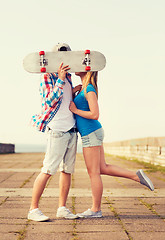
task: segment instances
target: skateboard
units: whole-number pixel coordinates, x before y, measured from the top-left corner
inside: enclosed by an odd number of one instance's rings
[[[76,72],[98,71],[100,71],[104,68],[106,64],[106,60],[104,55],[102,53],[95,51],[86,50],[84,51],[69,51],[47,52],[43,51],[32,53],[31,53],[24,58],[23,62],[23,66],[25,70],[31,73],[46,73],[57,72],[60,65],[63,62],[64,65],[69,65],[70,69],[69,72],[73,73]]]

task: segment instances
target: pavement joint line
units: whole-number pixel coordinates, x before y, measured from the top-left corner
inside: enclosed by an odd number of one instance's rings
[[[30,220],[27,220],[25,224],[24,228],[17,232],[16,232],[18,235],[17,240],[24,240],[26,236],[28,225],[29,227]]]
[[[111,202],[108,197],[105,197],[106,201],[108,204],[111,211],[114,215],[115,217],[119,222],[123,230],[126,234],[129,240],[133,240],[133,239],[128,231],[125,226],[121,219],[116,210],[113,206],[114,203]]]
[[[10,175],[6,178],[1,181],[0,184],[4,182],[14,175],[16,173],[14,173]]]
[[[0,206],[4,204],[7,200],[9,197],[7,196],[0,204]]]
[[[77,225],[77,219],[73,219],[73,229],[72,234],[73,238],[70,240],[75,240],[80,238],[78,238]],[[76,197],[74,196],[72,196],[72,206],[73,214],[76,214],[75,209],[75,205]]]
[[[23,188],[29,181],[30,183],[30,180],[35,174],[35,172],[29,177],[21,184],[20,188]]]
[[[16,166],[20,164],[22,162],[16,162],[12,164],[7,168],[11,168],[11,169]]]
[[[13,172],[19,172],[17,173],[24,172],[34,172],[38,173],[36,172],[41,172],[41,168],[2,168],[1,167],[0,172],[10,172],[8,173]],[[75,172],[76,173],[87,172],[87,170],[83,168],[81,169],[82,168],[77,169],[76,167]],[[59,170],[56,172],[60,172]]]
[[[138,188],[140,189],[134,188],[127,188],[127,192],[126,189],[120,189],[122,188],[117,189],[115,188],[111,189],[107,188],[104,188],[103,195],[103,196],[116,197],[128,197],[126,198],[134,197],[138,198],[138,197],[142,198],[146,197],[155,198],[165,197],[165,188],[159,189],[155,192],[155,193],[145,188]],[[0,188],[0,196],[3,197],[8,197],[6,196],[15,197],[19,196],[26,197],[31,197],[32,193],[32,188],[28,188],[24,187],[25,188]],[[72,186],[69,192],[69,197],[91,197],[92,193],[90,188],[72,188]],[[59,197],[59,188],[51,188],[47,188],[46,187],[43,194],[42,197]]]
[[[73,222],[73,229],[72,234],[73,238],[70,240],[76,240],[80,238],[78,238],[77,227],[77,219],[74,219]],[[73,214],[76,214],[75,206],[76,204],[76,197],[74,196],[72,196],[72,208]],[[71,184],[72,189],[74,189],[75,183],[74,173],[71,178],[72,179]]]
[[[41,169],[39,168],[10,168],[12,169],[8,168],[3,168],[5,169],[1,168],[0,171],[1,172],[10,172],[8,173],[13,172],[19,172],[17,173],[24,172],[41,172]]]
[[[114,177],[117,182],[124,188],[129,189],[124,185],[126,184],[124,184],[117,178],[116,180],[116,177]]]
[[[156,177],[156,179],[160,180],[165,182],[165,178],[161,177]]]
[[[140,198],[137,199],[148,209],[154,214],[158,216],[158,217],[164,221],[165,221],[165,217],[163,217],[159,214],[157,213],[153,206],[155,204],[150,204]]]

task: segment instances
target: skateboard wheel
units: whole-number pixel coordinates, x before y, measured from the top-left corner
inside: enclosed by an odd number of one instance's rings
[[[90,50],[85,50],[85,54],[90,54]]]
[[[44,80],[47,80],[47,74],[44,74]]]
[[[45,55],[45,52],[44,51],[40,51],[39,53],[40,57],[41,55]]]
[[[39,70],[42,72],[46,72],[46,69],[47,68],[43,67]]]
[[[85,69],[86,71],[90,71],[91,69],[91,67],[90,66],[86,66]]]

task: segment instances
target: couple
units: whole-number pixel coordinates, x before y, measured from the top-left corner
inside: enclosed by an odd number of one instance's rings
[[[103,141],[104,132],[100,123],[98,120],[99,116],[97,78],[97,72],[80,72],[75,74],[81,78],[82,84],[72,88],[71,75],[67,72],[70,68],[61,64],[57,73],[45,74],[40,85],[40,93],[42,97],[42,111],[40,115],[33,116],[33,122],[37,129],[48,134],[48,138],[47,149],[43,163],[43,166],[40,173],[34,182],[31,205],[28,215],[28,219],[36,221],[46,221],[50,219],[39,210],[39,201],[47,182],[51,175],[54,175],[59,168],[60,172],[59,189],[60,187],[59,200],[59,207],[56,216],[68,219],[74,219],[80,217],[88,218],[97,217],[102,217],[101,204],[103,189],[101,174],[105,175],[128,178],[147,186],[150,190],[154,190],[153,184],[143,171],[139,170],[135,173],[117,166],[106,164],[104,156]],[[83,213],[75,215],[66,208],[66,204],[71,182],[71,175],[74,171],[77,146],[77,129],[82,137],[83,154],[91,183],[92,195],[92,207]],[[57,44],[53,50],[54,51],[71,51],[70,47],[66,44]],[[78,93],[74,99],[71,97]]]

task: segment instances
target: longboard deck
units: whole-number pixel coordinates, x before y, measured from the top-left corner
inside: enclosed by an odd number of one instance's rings
[[[84,51],[70,51],[66,52],[61,51],[57,52],[45,52],[44,58],[45,60],[45,66],[46,70],[45,72],[49,73],[53,72],[57,72],[58,69],[62,61],[64,65],[69,65],[70,69],[69,72],[73,73],[74,72],[86,72],[85,67],[86,67],[85,63],[83,63],[85,58],[85,54]],[[25,57],[23,61],[23,65],[25,70],[31,73],[41,73],[41,57],[38,52],[34,53],[31,53]],[[91,70],[89,71],[100,71],[104,68],[106,64],[106,60],[104,55],[102,53],[95,51],[91,51],[89,55],[90,62],[90,66]]]

